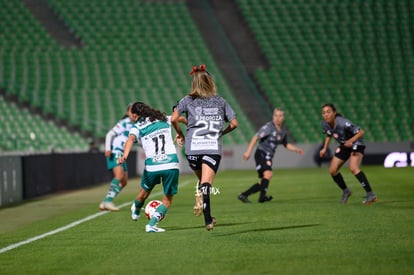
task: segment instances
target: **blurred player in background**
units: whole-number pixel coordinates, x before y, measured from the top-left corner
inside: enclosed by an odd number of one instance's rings
[[[299,155],[303,155],[303,150],[288,142],[287,135],[287,129],[284,123],[285,116],[283,110],[279,108],[275,108],[273,112],[273,120],[264,124],[256,134],[252,138],[245,153],[243,155],[244,160],[248,160],[258,140],[259,142],[255,155],[256,168],[260,180],[238,196],[238,199],[245,203],[249,203],[248,196],[260,191],[260,195],[258,201],[261,203],[272,200],[273,196],[266,196],[270,180],[272,179],[272,165],[273,159],[276,149],[279,144],[283,144],[288,150],[298,153]]]
[[[125,116],[120,120],[116,124],[111,130],[107,132],[105,140],[105,154],[108,170],[113,172],[114,177],[111,182],[109,190],[106,196],[99,206],[100,210],[119,211],[120,209],[114,205],[113,200],[127,184],[128,178],[128,171],[126,163],[118,164],[118,158],[124,153],[124,144],[128,137],[129,131],[137,119],[135,114],[131,113],[132,104],[129,104]]]
[[[363,171],[360,170],[360,165],[364,156],[365,144],[363,138],[364,132],[361,128],[339,114],[333,104],[329,103],[322,106],[322,115],[323,119],[322,124],[323,133],[326,135],[323,147],[320,151],[320,157],[325,154],[331,139],[333,137],[337,140],[340,145],[337,148],[330,165],[330,173],[333,179],[343,192],[341,203],[345,205],[352,193],[351,189],[348,188],[339,170],[345,162],[349,159],[349,167],[352,173],[358,180],[366,192],[366,197],[363,202],[366,206],[378,200],[371,187]]]
[[[131,206],[131,214],[132,220],[136,221],[140,216],[140,210],[144,205],[145,201],[156,185],[162,183],[164,194],[162,198],[162,204],[157,207],[155,213],[151,218],[145,229],[148,233],[154,232],[157,233],[164,232],[165,229],[157,227],[157,223],[162,220],[171,204],[174,196],[178,190],[179,168],[179,162],[171,132],[171,118],[158,110],[156,110],[141,102],[137,102],[133,104],[131,111],[138,118],[137,122],[130,131],[128,139],[125,144],[123,156],[119,160],[120,163],[125,163],[134,143],[141,142],[146,157],[145,162],[145,166],[141,182],[141,187],[138,192],[136,198]]]
[[[213,77],[206,69],[205,65],[194,66],[190,74],[192,77],[192,84],[190,93],[181,99],[173,109],[172,120],[173,125],[177,133],[177,141],[179,145],[185,144],[185,153],[190,167],[195,173],[199,181],[196,193],[196,202],[194,208],[194,214],[199,217],[203,212],[206,228],[208,230],[212,230],[216,222],[215,218],[211,216],[210,197],[210,192],[213,184],[214,178],[219,168],[222,151],[222,142],[221,137],[237,128],[238,124],[235,113],[225,99],[218,95],[215,82]],[[186,116],[187,122],[186,134],[185,138],[179,124],[180,116],[183,112]],[[227,127],[223,129],[224,124],[228,122]]]

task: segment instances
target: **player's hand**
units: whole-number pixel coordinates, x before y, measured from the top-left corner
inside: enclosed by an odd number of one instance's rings
[[[174,140],[174,142],[178,142],[176,143],[181,147],[184,143],[184,139],[185,141],[184,137],[177,134]]]
[[[352,147],[353,143],[349,140],[347,140],[344,142],[344,146],[349,148]]]
[[[248,160],[250,156],[251,155],[247,152],[246,151],[243,155],[243,159],[246,160]]]
[[[111,151],[109,149],[108,151],[104,151],[106,152],[104,153],[105,157],[109,157],[111,155]]]
[[[326,152],[326,149],[324,148],[320,150],[319,155],[322,159],[323,158]]]
[[[126,160],[127,159],[123,156],[122,156],[117,159],[117,163],[120,164],[124,163]]]

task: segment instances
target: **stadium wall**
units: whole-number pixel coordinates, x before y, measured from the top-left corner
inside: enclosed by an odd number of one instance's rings
[[[21,157],[15,156],[0,156],[0,170],[1,174],[0,179],[0,206],[21,202],[23,199],[23,191],[22,170]]]
[[[276,153],[273,166],[275,169],[280,168],[307,168],[316,167],[317,165],[314,160],[314,155],[320,144],[296,144],[305,151],[303,156],[301,156],[288,150],[281,146],[278,147]],[[394,152],[400,152],[409,156],[412,154],[409,152],[414,152],[414,144],[409,142],[388,142],[386,143],[367,143],[363,165],[383,165],[388,155]],[[243,154],[247,148],[247,146],[239,146],[226,146],[223,152],[223,157],[220,166],[220,170],[245,169],[255,169],[254,152],[248,161],[243,161]],[[137,170],[139,175],[141,175],[144,167],[145,154],[140,147],[137,154]],[[192,173],[188,165],[183,152],[179,147],[178,149],[180,152],[179,156],[181,173]],[[337,146],[336,142],[331,142],[330,147],[333,154]],[[414,158],[412,162],[408,156],[407,162],[407,166],[414,166]],[[393,166],[399,166],[396,160]]]
[[[103,153],[64,153],[60,154],[53,154],[4,156],[0,157],[0,171],[2,176],[0,178],[0,206],[10,205],[21,202],[23,200],[64,191],[79,189],[110,181],[113,177],[112,172],[108,171],[106,167],[106,161]],[[128,173],[130,177],[137,177],[136,152],[131,152],[131,158],[128,159]]]

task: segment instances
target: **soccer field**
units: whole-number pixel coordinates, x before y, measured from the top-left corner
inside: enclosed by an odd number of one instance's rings
[[[179,191],[166,217],[159,225],[168,231],[164,233],[146,233],[144,227],[147,221],[144,215],[136,222],[131,221],[129,207],[137,190],[139,179],[131,179],[129,184],[116,199],[116,204],[123,207],[118,213],[99,212],[98,204],[107,192],[109,184],[103,184],[92,188],[39,198],[16,206],[0,209],[0,274],[414,274],[414,168],[387,169],[375,166],[367,166],[363,169],[379,199],[377,203],[367,207],[361,203],[365,194],[364,190],[346,168],[342,169],[342,173],[353,193],[347,205],[339,204],[341,193],[330,177],[326,167],[310,169],[276,169],[268,193],[274,197],[272,201],[262,204],[257,203],[257,195],[250,198],[252,203],[243,205],[236,196],[258,179],[254,170],[238,171],[220,171],[214,184],[220,192],[212,197],[212,214],[218,219],[214,231],[206,231],[202,217],[195,217],[192,210],[195,179],[194,175],[181,175]],[[160,185],[154,191],[150,199],[160,199]]]

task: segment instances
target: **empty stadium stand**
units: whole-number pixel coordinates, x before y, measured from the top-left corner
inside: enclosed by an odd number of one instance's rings
[[[50,150],[50,141],[55,140],[54,150],[86,150],[89,138],[103,139],[106,132],[124,113],[126,105],[130,102],[140,100],[168,113],[177,100],[188,93],[190,82],[189,71],[193,65],[205,63],[215,76],[220,93],[236,110],[240,124],[237,134],[224,136],[225,144],[246,144],[256,130],[239,101],[240,95],[230,87],[220,69],[225,67],[211,53],[190,13],[186,1],[127,0],[121,1],[99,0],[48,0],[50,8],[75,36],[82,39],[81,47],[64,47],[55,40],[21,0],[0,1],[0,87],[6,92],[0,99],[1,136],[0,150]],[[414,141],[414,83],[413,20],[414,2],[393,0],[362,1],[342,0],[308,0],[274,1],[232,0],[238,5],[269,65],[256,70],[255,75],[259,88],[274,105],[285,108],[287,124],[295,140],[299,142],[319,142],[322,138],[320,126],[320,106],[326,102],[333,102],[339,111],[365,129],[367,141]],[[58,136],[42,133],[42,128]]]
[[[412,29],[414,5],[412,1],[383,0],[377,1],[354,1],[350,0],[324,1],[316,0],[270,1],[236,0],[241,10],[269,61],[272,69],[256,71],[256,76],[261,86],[275,105],[282,105],[287,111],[287,121],[291,131],[299,142],[316,142],[322,138],[320,130],[320,106],[327,102],[333,102],[342,114],[354,121],[366,130],[366,139],[370,141],[407,141],[414,140],[413,96],[414,92],[414,69],[413,34]]]

